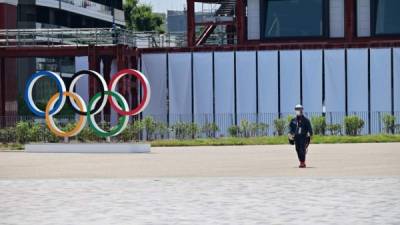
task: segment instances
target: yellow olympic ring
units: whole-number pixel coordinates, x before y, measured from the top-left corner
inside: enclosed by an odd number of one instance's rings
[[[75,128],[68,132],[65,132],[59,129],[56,125],[54,121],[53,115],[50,114],[51,109],[55,106],[54,105],[58,99],[59,95],[59,93],[57,93],[51,97],[46,107],[45,113],[45,117],[46,123],[51,132],[52,132],[56,135],[62,137],[71,137],[77,135],[84,127],[86,123],[87,118],[86,115],[81,115],[79,116],[79,120],[76,125]],[[65,92],[64,91],[63,96],[67,97],[71,97],[74,100],[81,111],[86,111],[86,104],[85,104],[83,99],[78,95],[72,92]]]

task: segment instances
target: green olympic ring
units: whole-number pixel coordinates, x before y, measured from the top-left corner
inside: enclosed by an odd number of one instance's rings
[[[119,119],[118,124],[109,131],[108,132],[99,127],[95,120],[95,115],[99,113],[100,112],[97,112],[93,114],[91,114],[91,110],[95,108],[96,103],[99,101],[102,96],[102,95],[101,91],[91,98],[87,112],[87,116],[89,123],[90,127],[92,127],[95,134],[99,136],[100,137],[104,137],[115,136],[119,134],[127,127],[129,120],[129,115],[121,116]],[[127,111],[129,107],[128,104],[125,99],[122,95],[116,92],[108,91],[104,91],[104,94],[112,97],[116,99],[118,103],[123,109],[123,110]]]

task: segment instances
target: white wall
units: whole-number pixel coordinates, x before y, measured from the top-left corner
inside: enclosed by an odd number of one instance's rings
[[[207,52],[205,53],[193,53],[193,64],[194,100],[194,106],[195,122],[202,124],[209,122],[212,122],[213,104],[213,69],[212,52]]]
[[[259,113],[278,113],[278,94],[277,90],[278,80],[278,51],[258,51],[258,66],[259,80],[258,78],[259,86]]]
[[[234,123],[234,119],[233,115],[234,111],[234,52],[215,52],[215,60],[214,58],[215,66],[215,110],[217,119],[217,123],[220,128],[220,134],[225,135],[227,134],[227,128]]]
[[[273,124],[273,120],[277,118],[278,108],[278,93],[277,89],[278,83],[278,51],[258,51],[258,69],[259,101],[259,121],[270,125],[270,133],[271,135],[273,131],[273,126],[270,124]]]
[[[365,112],[368,112],[368,49],[348,49],[347,54],[347,77],[348,93],[347,97],[348,103],[348,110],[349,114],[353,115],[353,114],[357,115],[363,119],[365,123],[365,125],[362,131],[365,135],[368,131],[368,114]]]
[[[248,27],[247,25],[248,39],[251,40],[259,40],[260,38],[260,0],[248,0],[247,2],[248,6],[247,7],[248,15],[247,19]]]
[[[302,61],[303,93],[303,104],[306,112],[321,113],[322,111],[322,63],[322,50],[304,50],[302,53]]]
[[[214,53],[214,69],[212,52],[193,52],[193,92],[195,121],[201,124],[213,121],[213,106],[215,105],[216,121],[220,129],[219,134],[226,135],[228,127],[235,123],[235,113],[234,83],[236,77],[236,84],[238,122],[245,118],[251,121],[256,120],[269,124],[271,133],[273,129],[273,121],[278,114],[278,78],[280,74],[280,102],[282,115],[292,114],[294,105],[300,103],[300,50],[282,50],[280,54],[280,68],[278,68],[278,51],[236,51],[236,63],[233,51],[226,52],[222,51]],[[347,49],[347,97],[349,114],[356,114],[362,117],[365,122],[364,134],[368,131],[368,94],[371,97],[372,124],[373,132],[380,132],[378,111],[383,112],[391,112],[391,49],[370,49],[370,75],[371,93],[368,93],[368,49]],[[191,122],[191,93],[192,53],[169,53],[169,113],[175,117],[170,117],[171,124],[178,119]],[[330,49],[324,50],[325,58],[325,104],[327,112],[333,112],[332,116],[327,114],[328,123],[341,123],[345,114],[346,104],[345,49]],[[162,121],[166,121],[168,103],[166,53],[142,55],[142,71],[149,79],[152,90],[152,97],[149,106],[143,114],[164,116]],[[302,50],[303,103],[307,112],[313,112],[322,113],[322,83],[323,73],[322,50]],[[400,111],[400,47],[393,50],[394,60],[394,111]],[[76,63],[77,69],[87,69],[87,57],[77,57]],[[256,77],[258,73],[258,104],[259,114],[256,118],[257,97],[256,86]],[[82,90],[87,92],[87,83],[83,80],[77,84],[82,86]],[[213,81],[215,85],[215,98],[213,98]],[[176,118],[176,114],[180,114],[184,117]],[[233,74],[236,66],[236,76]]]
[[[148,80],[150,84],[151,88],[151,98],[149,104],[143,113],[144,116],[149,115],[153,116],[157,120],[165,122],[167,121],[167,112],[168,114],[167,105],[167,97],[168,93],[167,86],[167,70],[166,59],[167,57],[165,53],[158,54],[146,54],[142,55],[141,60],[142,60],[141,64],[142,66],[141,70]]]
[[[285,114],[292,113],[296,104],[300,104],[300,51],[296,50],[286,50],[280,52],[280,94],[281,112]]]
[[[391,110],[391,62],[390,49],[371,49],[371,111],[385,111],[387,112]]]
[[[396,48],[393,50],[394,58],[394,82],[394,111],[397,112],[396,117],[397,117],[397,121],[396,124],[400,124],[400,48]]]
[[[327,112],[334,112],[331,118],[330,114],[327,115],[329,123],[342,123],[343,119],[345,115],[345,51],[341,49],[339,50],[326,50],[325,53],[325,103]]]
[[[257,71],[256,64],[256,51],[241,51],[236,53],[236,71],[237,93],[237,106],[238,120],[239,122],[244,119],[246,119],[249,121],[256,121],[256,107],[257,103],[256,88],[256,75]]]
[[[169,71],[168,70],[169,84],[169,109],[170,123],[173,124],[179,121],[183,121],[187,122],[191,121],[192,109],[191,72],[191,53],[169,53],[168,65]]]

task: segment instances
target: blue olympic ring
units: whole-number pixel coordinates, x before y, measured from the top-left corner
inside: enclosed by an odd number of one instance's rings
[[[54,80],[55,80],[59,94],[59,97],[53,108],[49,112],[50,114],[54,114],[61,109],[60,105],[61,106],[64,104],[65,98],[63,94],[66,90],[65,85],[60,76],[52,72],[48,71],[39,71],[31,76],[29,80],[27,81],[26,86],[27,87],[24,94],[24,99],[29,109],[37,116],[43,118],[45,118],[45,112],[39,109],[38,108],[33,102],[32,92],[33,86],[36,81],[37,80],[42,77],[48,77]]]

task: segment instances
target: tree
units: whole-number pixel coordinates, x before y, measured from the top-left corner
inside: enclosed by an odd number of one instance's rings
[[[152,6],[147,4],[138,4],[138,0],[127,0],[124,6],[124,11],[128,29],[131,29],[137,31],[156,31],[161,33],[165,32],[162,27],[164,20],[162,16],[153,12],[152,10]]]

